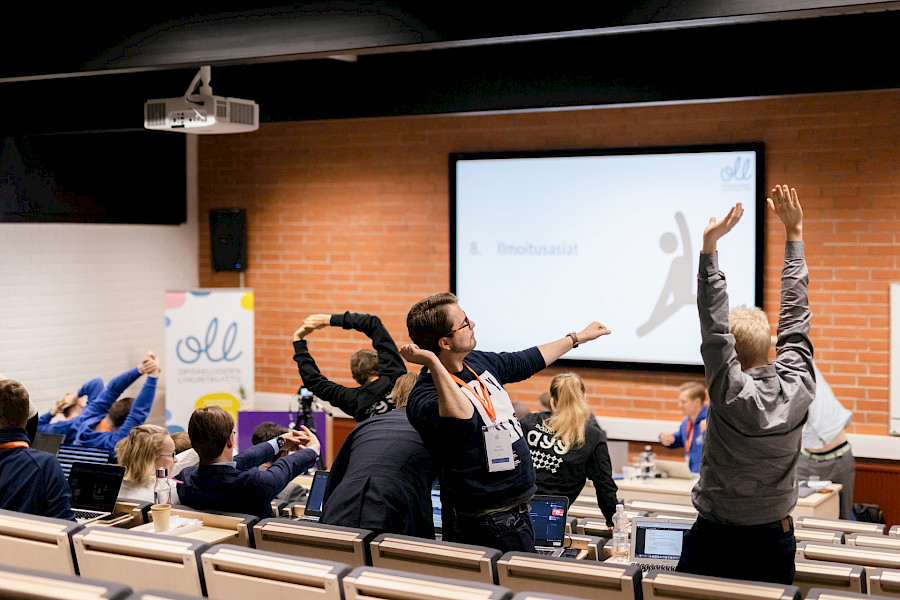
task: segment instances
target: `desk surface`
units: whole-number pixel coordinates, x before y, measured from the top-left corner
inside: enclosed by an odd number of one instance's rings
[[[676,504],[691,504],[690,495],[695,483],[694,479],[662,478],[647,479],[615,480],[619,490],[618,494],[620,498],[627,500],[645,500]],[[799,498],[796,507],[791,514],[796,518],[802,516],[813,516],[827,518],[839,518],[839,501],[837,492],[843,487],[839,484],[832,483],[824,493],[816,492],[804,498]],[[594,493],[591,487],[589,493]]]
[[[236,541],[238,536],[238,531],[231,529],[225,529],[204,525],[197,529],[185,531],[163,532],[159,535],[170,535],[197,540],[213,544],[217,544]],[[133,528],[134,531],[139,531],[156,533],[152,522]]]

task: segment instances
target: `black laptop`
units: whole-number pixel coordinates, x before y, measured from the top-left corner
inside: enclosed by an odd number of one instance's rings
[[[308,495],[304,515],[300,517],[300,520],[309,521],[319,521],[322,515],[325,490],[330,472],[328,471],[318,470],[314,473],[312,483]]]
[[[111,518],[125,473],[125,466],[76,462],[71,465],[71,469],[68,481],[72,495],[71,505],[78,522],[84,524]]]

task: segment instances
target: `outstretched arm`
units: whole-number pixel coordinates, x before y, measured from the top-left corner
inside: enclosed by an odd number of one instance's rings
[[[416,344],[408,344],[401,347],[400,352],[404,359],[409,362],[426,366],[431,373],[438,395],[439,416],[461,419],[470,419],[474,413],[474,406],[461,390],[456,382],[452,378],[449,372],[433,352],[419,348]]]
[[[597,338],[612,333],[602,324],[595,321],[576,334],[574,340],[568,335],[558,340],[538,346],[540,352],[547,367],[575,347],[576,344],[580,344],[597,339]]]

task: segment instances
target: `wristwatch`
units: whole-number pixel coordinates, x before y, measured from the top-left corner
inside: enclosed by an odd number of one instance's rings
[[[573,349],[579,347],[580,343],[577,338],[576,332],[568,332],[567,337],[570,337],[573,343]]]
[[[276,444],[277,442],[279,452],[284,450],[285,443],[285,439],[282,437],[278,437],[274,439],[276,439]]]

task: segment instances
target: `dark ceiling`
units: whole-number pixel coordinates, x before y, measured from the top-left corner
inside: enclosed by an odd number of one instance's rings
[[[523,4],[384,1],[231,8],[226,2],[187,11],[177,6],[147,5],[148,14],[120,14],[69,6],[52,10],[37,6],[16,7],[0,43],[6,60],[0,65],[1,129],[8,134],[141,128],[144,100],[182,95],[201,64],[211,64],[215,94],[256,100],[263,122],[691,100],[900,87],[900,72],[897,68],[896,32],[900,30],[900,2],[799,0],[792,2],[770,0],[599,2],[592,8],[542,4],[529,11]],[[333,58],[353,56],[355,63]]]

